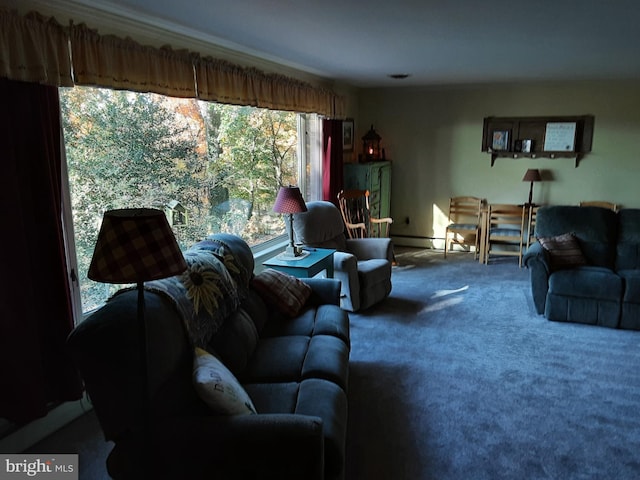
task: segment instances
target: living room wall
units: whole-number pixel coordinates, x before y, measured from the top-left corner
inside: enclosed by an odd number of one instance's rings
[[[581,200],[610,200],[624,207],[640,208],[640,197],[637,192],[640,179],[640,159],[637,151],[640,138],[640,86],[635,82],[601,82],[407,88],[366,89],[360,90],[355,134],[362,136],[372,124],[381,136],[387,157],[393,161],[392,197],[391,211],[394,221],[392,232],[396,244],[441,247],[449,196],[472,195],[482,197],[493,203],[524,203],[528,198],[529,184],[521,181],[528,168],[540,168],[544,182],[534,184],[534,202],[541,204],[576,204]],[[591,114],[595,116],[592,152],[584,157],[576,169],[574,159],[518,159],[498,158],[492,168],[489,155],[481,151],[483,119],[488,116],[542,116]]]

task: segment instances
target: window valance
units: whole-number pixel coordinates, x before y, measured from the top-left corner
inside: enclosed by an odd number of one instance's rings
[[[68,31],[52,18],[48,19],[38,13],[32,12],[22,18],[16,14],[0,10],[0,76],[13,80],[58,86],[74,86],[71,74],[71,64],[68,46]]]
[[[0,10],[0,76],[11,79],[58,86],[88,85],[144,92],[152,92],[178,97],[194,98],[238,105],[249,105],[272,109],[323,114],[331,117],[342,116],[344,99],[329,90],[292,78],[277,74],[269,74],[254,68],[247,68],[185,50],[174,50],[167,46],[159,48],[142,45],[128,37],[124,39],[111,35],[102,35],[83,24],[63,27],[52,18],[48,19],[37,13],[21,16],[14,12]]]

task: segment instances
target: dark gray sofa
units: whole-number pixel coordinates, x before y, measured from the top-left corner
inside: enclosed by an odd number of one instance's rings
[[[618,328],[640,330],[640,209],[623,209],[618,212],[598,207],[549,206],[538,209],[535,231],[536,237],[552,237],[568,233],[574,233],[587,264],[553,271],[551,267],[549,252],[538,242],[534,243],[524,255],[524,263],[530,270],[532,293],[536,311],[551,320],[583,323]]]
[[[154,282],[147,284],[145,293],[149,367],[150,433],[145,435],[141,429],[143,390],[140,335],[136,322],[136,291],[130,290],[116,295],[75,329],[69,336],[68,348],[78,367],[106,438],[115,444],[107,462],[108,473],[115,479],[163,478],[218,479],[344,479],[349,349],[349,321],[347,313],[339,308],[340,282],[329,279],[307,279],[313,291],[302,311],[292,319],[267,304],[252,286],[254,262],[250,249],[240,238],[229,235],[215,235],[207,239],[207,248],[225,246],[219,257],[236,261],[232,273],[241,293],[237,306],[220,305],[225,314],[219,329],[206,339],[194,339],[181,314],[179,303]],[[258,414],[222,416],[214,414],[196,393],[192,383],[194,345],[202,341],[234,374],[251,398]],[[142,452],[148,452],[154,461],[146,460]]]

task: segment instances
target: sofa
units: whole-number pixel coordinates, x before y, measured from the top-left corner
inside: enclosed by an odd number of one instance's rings
[[[362,238],[352,239],[346,238],[344,221],[339,210],[333,203],[326,201],[314,201],[306,203],[307,211],[294,215],[293,226],[296,241],[310,247],[336,249],[334,256],[334,278],[341,281],[341,308],[353,312],[364,310],[382,301],[390,294],[392,287],[392,264],[394,260],[393,245],[391,238]]]
[[[269,269],[255,276],[253,254],[245,242],[234,235],[216,234],[184,251],[189,268],[183,275],[144,284],[146,355],[137,318],[137,290],[124,288],[73,330],[67,341],[69,351],[78,368],[107,441],[115,442],[107,460],[107,472],[115,479],[163,478],[216,479],[344,479],[348,376],[350,343],[348,314],[339,308],[340,283],[332,279],[298,279]],[[203,296],[208,292],[217,294],[214,303]]]
[[[524,264],[530,269],[531,289],[536,312],[551,320],[583,323],[623,329],[640,329],[640,209],[623,209],[617,212],[602,207],[547,206],[539,208],[535,228],[536,241],[524,254]]]

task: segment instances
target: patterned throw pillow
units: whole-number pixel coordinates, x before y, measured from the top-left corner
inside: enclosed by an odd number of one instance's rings
[[[272,269],[266,269],[252,279],[252,286],[259,294],[267,304],[272,306],[284,314],[290,317],[295,317],[302,309],[310,296],[312,291],[310,286],[297,278],[282,272]]]
[[[234,376],[220,360],[202,349],[196,348],[193,373],[193,384],[199,396],[215,413],[223,415],[232,415],[255,414],[256,410],[249,396]]]
[[[565,269],[588,264],[583,254],[577,239],[572,232],[552,237],[542,237],[537,239],[543,247],[550,255],[550,268],[553,270]]]

